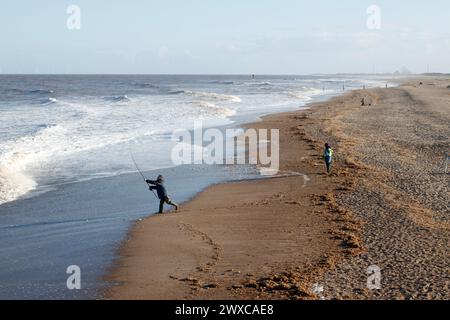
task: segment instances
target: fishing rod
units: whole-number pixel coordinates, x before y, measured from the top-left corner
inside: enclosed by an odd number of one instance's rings
[[[139,168],[133,155],[131,151],[130,150],[130,155],[137,170],[142,177],[147,186],[149,186],[149,190],[153,193],[156,198],[158,198],[154,191],[154,190],[151,189],[149,184],[148,184],[146,180],[147,180]]]

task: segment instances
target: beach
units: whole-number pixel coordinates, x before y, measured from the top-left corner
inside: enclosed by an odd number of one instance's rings
[[[259,122],[248,124],[248,128],[280,129],[280,176],[256,181],[243,181],[210,186],[181,207],[181,212],[152,216],[136,222],[120,249],[120,255],[106,280],[115,284],[104,292],[104,297],[110,299],[449,299],[449,224],[450,200],[448,175],[444,173],[444,154],[450,151],[450,82],[448,78],[430,76],[406,81],[396,88],[355,90],[325,102],[312,103],[308,109],[266,116]],[[322,155],[325,141],[332,145],[336,154],[332,175],[326,175]],[[368,288],[368,270],[379,270],[381,277],[379,288]],[[363,98],[372,103],[361,106]]]
[[[111,284],[103,279],[117,259],[118,249],[130,228],[136,221],[153,215],[158,207],[158,200],[148,189],[133,160],[146,178],[153,179],[160,173],[167,177],[167,187],[172,198],[178,202],[187,202],[204,189],[220,183],[257,179],[263,177],[254,165],[176,165],[171,158],[171,150],[178,141],[174,135],[177,130],[192,132],[195,126],[194,120],[200,120],[205,129],[214,128],[222,131],[241,128],[242,124],[257,121],[264,115],[301,109],[309,102],[325,100],[340,93],[344,82],[348,89],[367,87],[385,87],[386,81],[381,75],[309,75],[303,76],[267,75],[253,79],[247,75],[0,75],[0,115],[4,121],[0,122],[0,258],[0,299],[95,299],[100,297],[104,287]],[[69,290],[66,284],[69,266],[78,266],[82,273],[81,290]],[[297,178],[303,183],[301,171]]]

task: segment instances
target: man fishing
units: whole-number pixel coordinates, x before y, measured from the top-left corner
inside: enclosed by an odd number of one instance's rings
[[[334,152],[330,145],[327,142],[325,145],[324,155],[324,159],[326,164],[327,172],[329,175],[331,172],[331,164],[332,166]]]
[[[178,210],[179,206],[175,203],[171,201],[167,194],[167,191],[164,185],[164,178],[162,175],[158,175],[157,179],[155,180],[145,180],[147,184],[151,185],[149,190],[156,190],[159,199],[160,199],[159,211],[160,215],[163,211],[164,203],[166,203],[175,207],[175,210]]]

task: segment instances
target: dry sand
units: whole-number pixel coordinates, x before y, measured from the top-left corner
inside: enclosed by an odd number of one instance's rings
[[[412,81],[397,88],[354,91],[324,103],[313,104],[310,110],[272,115],[248,127],[280,129],[280,168],[283,172],[298,172],[306,175],[280,177],[259,181],[243,182],[212,186],[183,206],[181,212],[154,216],[137,223],[121,249],[122,257],[107,279],[119,283],[104,293],[110,299],[345,299],[449,299],[449,215],[450,211],[449,176],[443,173],[444,152],[450,152],[450,81],[442,78],[426,78]],[[331,142],[336,152],[335,168],[331,176],[325,175],[321,155],[324,142]],[[367,290],[367,268],[375,264],[382,270],[381,290]],[[361,98],[371,99],[373,106],[361,106]],[[321,286],[323,291],[314,291]]]

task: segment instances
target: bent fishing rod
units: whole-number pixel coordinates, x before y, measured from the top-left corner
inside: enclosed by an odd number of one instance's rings
[[[146,179],[147,180],[140,169],[139,168],[133,155],[131,151],[130,150],[130,155],[137,170],[143,179],[146,184],[149,188],[149,190],[153,193],[156,198],[158,198],[153,189],[151,189],[151,186],[147,183]]]

